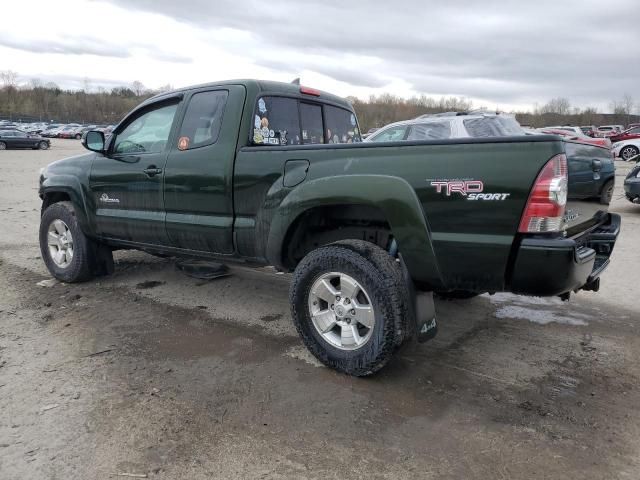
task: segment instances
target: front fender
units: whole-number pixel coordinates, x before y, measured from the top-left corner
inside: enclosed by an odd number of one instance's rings
[[[42,199],[46,195],[50,194],[63,193],[69,196],[71,202],[75,209],[76,217],[83,231],[87,234],[91,234],[91,227],[88,219],[86,198],[80,181],[76,176],[70,175],[55,175],[44,179],[40,186],[39,193]]]
[[[282,246],[290,227],[306,211],[315,207],[335,205],[367,205],[380,208],[391,228],[392,233],[413,280],[424,282],[434,287],[443,285],[430,237],[430,229],[419,200],[409,183],[398,177],[378,175],[342,175],[322,178],[303,183],[286,196],[274,214],[269,232],[267,246],[267,258],[271,264],[282,267]]]

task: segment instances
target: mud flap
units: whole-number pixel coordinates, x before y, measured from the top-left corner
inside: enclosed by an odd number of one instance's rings
[[[409,296],[411,304],[410,309],[413,318],[416,336],[419,343],[423,343],[435,337],[437,333],[437,325],[434,300],[433,299],[433,292],[427,292],[417,291],[403,260],[401,254],[399,254],[405,283],[409,291]]]
[[[433,292],[416,292],[414,301],[416,330],[417,334],[417,339],[419,343],[423,343],[435,337],[437,333],[437,324],[433,296]]]

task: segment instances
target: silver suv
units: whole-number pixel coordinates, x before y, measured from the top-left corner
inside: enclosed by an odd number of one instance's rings
[[[423,140],[437,140],[457,138],[500,137],[504,136],[525,135],[524,131],[513,115],[500,113],[473,111],[475,112],[452,112],[422,115],[414,119],[392,123],[380,129],[364,140],[368,142],[414,141]]]

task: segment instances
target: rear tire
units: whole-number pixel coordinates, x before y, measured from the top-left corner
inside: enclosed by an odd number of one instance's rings
[[[614,186],[614,180],[610,180],[605,183],[602,189],[600,197],[600,204],[605,205],[609,205],[611,201],[613,196]]]
[[[45,150],[49,148],[49,143],[44,141],[42,141],[38,144],[38,148],[42,150]]]
[[[6,150],[7,146],[5,142],[0,142],[0,150]]]
[[[345,240],[315,249],[305,256],[295,270],[290,290],[291,313],[296,328],[309,351],[322,363],[341,372],[356,376],[366,376],[378,371],[389,361],[393,353],[408,336],[408,289],[404,281],[400,264],[383,249],[368,242],[357,240]]]

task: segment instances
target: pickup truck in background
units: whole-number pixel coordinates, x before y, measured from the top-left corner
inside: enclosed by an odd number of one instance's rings
[[[567,205],[568,173],[565,145],[559,137],[548,135],[361,143],[359,126],[351,105],[341,98],[299,85],[249,80],[209,84],[161,94],[142,103],[122,120],[107,140],[101,131],[89,131],[83,140],[87,154],[54,162],[41,172],[39,193],[43,203],[39,237],[43,259],[53,276],[65,282],[79,282],[113,271],[113,250],[136,249],[159,255],[235,261],[293,272],[289,296],[293,321],[306,346],[322,363],[351,375],[368,375],[384,367],[396,349],[411,337],[426,340],[437,332],[433,292],[462,296],[501,291],[544,296],[567,295],[580,289],[597,290],[620,229],[620,216],[606,212],[608,207],[590,198]]]

